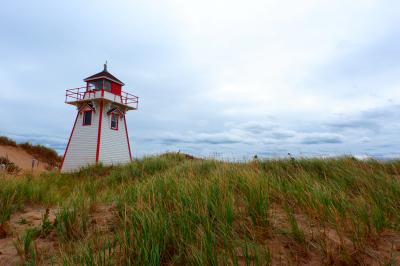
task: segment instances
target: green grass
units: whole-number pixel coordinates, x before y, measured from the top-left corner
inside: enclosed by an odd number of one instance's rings
[[[19,237],[18,237],[17,241],[15,244],[18,254],[24,259],[24,265],[37,265],[37,254],[36,249],[34,244],[34,240],[39,236],[40,232],[40,231],[35,228],[32,228],[27,230]]]
[[[0,180],[0,223],[7,221],[12,213],[29,204],[59,207],[55,223],[50,224],[45,216],[41,232],[45,235],[54,230],[60,245],[60,251],[55,253],[53,259],[65,265],[157,265],[161,264],[186,265],[265,265],[276,259],[282,261],[282,256],[274,252],[274,246],[280,245],[286,250],[284,261],[291,264],[307,259],[311,253],[319,257],[322,263],[337,263],[356,264],[364,261],[363,252],[381,238],[383,231],[399,235],[400,228],[400,161],[380,162],[372,160],[362,161],[349,157],[322,159],[300,159],[258,160],[242,163],[232,163],[213,160],[194,159],[178,153],[169,153],[162,155],[135,160],[129,164],[117,167],[93,166],[72,174],[46,173],[36,177],[13,180]],[[92,225],[92,213],[98,204],[113,206],[112,219],[105,232]],[[336,232],[341,244],[335,249],[323,233],[327,228]],[[23,238],[28,260],[33,261],[35,255],[30,247],[29,234]],[[392,257],[384,257],[385,261],[392,261]],[[345,245],[347,239],[352,245]]]

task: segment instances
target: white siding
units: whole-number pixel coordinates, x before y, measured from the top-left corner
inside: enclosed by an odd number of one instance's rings
[[[121,96],[108,92],[105,91],[104,94],[104,98],[114,102],[122,103]]]
[[[97,137],[98,133],[98,129],[99,115],[100,111],[98,106],[96,106],[96,112],[92,113],[92,124],[88,126],[83,126],[83,117],[82,113],[78,115],[74,131],[71,137],[70,143],[66,154],[62,168],[62,172],[66,172],[70,171],[77,170],[81,167],[91,164],[95,163],[96,159]]]
[[[96,163],[96,155],[99,117],[100,111],[98,102],[96,101],[95,111],[92,115],[92,124],[89,126],[82,126],[83,119],[82,114],[79,114],[64,161],[62,172],[66,172],[73,171],[85,166]],[[125,126],[123,118],[119,118],[118,125],[118,130],[112,130],[110,126],[111,118],[107,113],[111,106],[111,104],[105,102],[103,107],[102,122],[99,157],[99,161],[106,165],[130,162],[130,158]]]
[[[111,120],[111,116],[106,114],[110,108],[110,104],[105,104],[105,108],[103,111],[103,118],[101,138],[100,149],[100,153],[99,160],[105,164],[114,164],[125,163],[130,161],[129,149],[127,140],[125,127],[123,117],[119,118],[118,123],[118,130],[113,130],[110,126]]]
[[[104,98],[111,101],[115,102],[122,103],[122,101],[121,96],[105,91],[104,92],[104,96],[102,96],[101,91],[93,91],[89,93],[85,93],[84,98],[85,99],[99,99]]]

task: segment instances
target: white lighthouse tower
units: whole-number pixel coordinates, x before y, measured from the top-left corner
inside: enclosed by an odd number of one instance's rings
[[[105,63],[104,70],[85,79],[86,86],[67,90],[65,102],[77,107],[77,114],[64,155],[61,168],[61,172],[68,172],[76,170],[84,166],[100,162],[106,165],[125,163],[131,160],[131,153],[125,115],[128,110],[136,110],[138,106],[138,97],[121,90],[124,83],[107,71],[107,66]]]

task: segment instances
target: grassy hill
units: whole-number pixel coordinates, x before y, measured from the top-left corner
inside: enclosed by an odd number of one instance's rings
[[[232,163],[191,158],[182,154],[171,153],[137,160],[127,165],[116,167],[92,166],[74,174],[44,173],[39,176],[0,180],[0,221],[4,240],[15,244],[15,255],[18,259],[0,253],[0,261],[24,262],[28,265],[56,264],[73,265],[251,265],[341,264],[356,265],[395,265],[399,263],[400,245],[400,161],[383,162],[357,160],[353,158],[256,160],[245,163]]]

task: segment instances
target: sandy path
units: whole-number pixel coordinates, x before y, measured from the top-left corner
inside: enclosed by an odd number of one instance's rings
[[[42,221],[42,217],[46,212],[46,208],[40,207],[27,207],[22,211],[17,212],[12,215],[10,220],[7,224],[8,231],[9,235],[4,238],[0,238],[0,265],[20,265],[22,262],[22,257],[18,254],[16,246],[17,237],[24,233],[28,228],[40,228]],[[46,238],[39,238],[34,241],[35,247],[38,252],[42,255],[47,253],[57,248],[57,242],[54,236],[50,236]],[[49,211],[49,221],[54,224],[56,210],[53,209]]]
[[[23,234],[28,228],[41,228],[43,217],[47,210],[45,207],[37,206],[27,206],[22,210],[11,215],[10,219],[7,223],[7,236],[0,238],[0,265],[21,265],[23,262],[23,258],[18,254],[16,246],[17,238]],[[89,230],[91,234],[111,234],[110,229],[115,223],[115,205],[108,205],[96,204],[91,207],[89,218]],[[47,236],[36,238],[33,243],[36,250],[40,262],[39,265],[52,265],[51,257],[57,255],[59,251],[59,243],[54,228],[53,228]],[[48,218],[50,223],[54,225],[56,214],[59,210],[58,208],[48,208]]]

